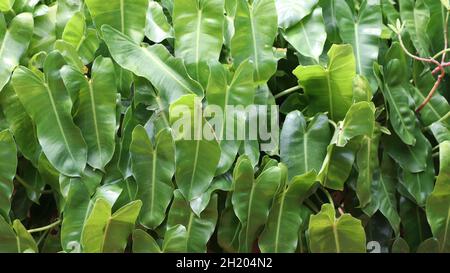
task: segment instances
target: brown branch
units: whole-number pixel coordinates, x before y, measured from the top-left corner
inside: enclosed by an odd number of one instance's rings
[[[417,109],[416,112],[419,113],[430,101],[439,87],[445,75],[445,70],[441,64],[439,64],[438,67],[441,72],[441,73],[438,78],[433,87],[424,101]]]

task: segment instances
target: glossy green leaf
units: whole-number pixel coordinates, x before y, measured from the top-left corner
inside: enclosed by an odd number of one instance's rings
[[[440,144],[440,170],[436,182],[435,188],[427,201],[426,208],[427,218],[433,234],[435,238],[437,238],[440,244],[440,252],[449,252],[450,250],[449,226],[450,218],[450,156],[450,142],[444,142]]]
[[[16,172],[18,162],[17,157],[17,152],[14,140],[12,135],[8,130],[0,132],[0,214],[5,220],[9,219],[9,215],[11,199],[13,192],[14,187],[13,182]]]
[[[278,26],[283,29],[286,29],[295,25],[308,15],[313,11],[314,7],[318,2],[318,0],[305,1],[285,0],[276,0],[275,2],[278,18]]]
[[[312,121],[308,124],[302,113],[298,111],[294,111],[287,116],[282,129],[280,139],[280,151],[281,161],[287,165],[289,179],[291,179],[295,176],[304,174],[312,170],[319,171],[327,152],[327,147],[330,142],[331,138],[330,126],[328,122],[328,118],[325,115],[321,114],[316,115]]]
[[[14,137],[18,150],[29,160],[33,162],[35,166],[37,166],[37,162],[41,152],[41,149],[38,142],[33,122],[26,112],[11,84],[9,84],[0,94],[0,104],[10,129]]]
[[[408,145],[414,145],[416,140],[414,136],[415,126],[415,117],[414,112],[411,108],[409,97],[407,92],[403,83],[393,85],[386,82],[387,78],[385,75],[389,75],[389,73],[395,73],[394,69],[387,69],[384,73],[379,65],[375,64],[374,69],[380,88],[389,107],[389,116],[390,122],[394,130],[404,143]],[[397,69],[401,69],[399,60],[394,60],[390,63],[392,67],[397,67]]]
[[[405,22],[406,29],[413,43],[420,55],[425,56],[429,56],[430,42],[429,37],[427,31],[427,26],[429,22],[430,18],[430,14],[428,9],[423,0],[419,0],[415,1],[411,0],[404,0],[399,2],[400,14],[402,21]]]
[[[9,25],[5,33],[0,36],[0,76],[0,92],[5,85],[9,82],[11,75],[15,68],[19,65],[19,61],[26,51],[30,42],[33,31],[34,24],[32,15],[29,13],[23,13],[14,18]]]
[[[408,171],[413,173],[417,173],[425,171],[427,167],[427,163],[429,156],[431,153],[431,145],[428,139],[418,130],[415,134],[416,142],[414,146],[410,146],[403,143],[398,136],[392,135],[386,138],[385,144],[385,148],[388,154],[404,169]]]
[[[187,95],[182,97],[174,103],[170,105],[169,115],[171,124],[175,134],[176,154],[176,171],[175,176],[178,187],[185,198],[190,201],[198,197],[207,190],[213,178],[220,159],[220,148],[219,144],[212,133],[212,129],[205,119],[200,116],[201,106],[201,102],[197,96],[193,95]],[[211,133],[212,139],[205,139],[205,132]]]
[[[52,164],[63,174],[76,176],[81,174],[85,167],[87,158],[86,145],[79,128],[75,126],[71,116],[71,109],[72,103],[61,76],[60,70],[65,64],[63,57],[58,52],[53,52],[48,56],[44,65],[45,79],[24,67],[19,67],[14,73],[12,82],[18,96],[24,107],[35,123],[37,128],[37,135],[43,151]]]
[[[197,217],[191,209],[190,205],[183,196],[179,190],[174,191],[174,199],[169,212],[167,224],[169,228],[179,225],[186,227],[187,237],[187,252],[194,253],[202,253],[206,252],[206,245],[214,232],[218,217],[217,206],[217,195],[214,194],[209,204],[202,213]]]
[[[339,33],[344,43],[350,43],[353,47],[355,55],[357,73],[368,78],[372,89],[376,90],[377,83],[373,73],[373,63],[378,60],[380,38],[382,30],[382,16],[380,0],[363,0],[360,7],[357,15],[354,14],[348,4],[343,0],[338,0],[336,7],[336,14],[338,21]]]
[[[236,14],[234,20],[235,34],[231,41],[231,55],[233,56],[234,62],[237,65],[248,59],[252,61],[254,65],[254,81],[262,84],[268,81],[276,71],[276,60],[273,53],[272,48],[277,32],[277,18],[275,0],[255,0],[250,4],[243,0],[237,0]]]
[[[138,186],[137,198],[143,202],[143,206],[140,213],[139,222],[147,228],[154,229],[160,225],[165,218],[165,213],[173,196],[173,189],[172,178],[175,172],[175,145],[170,132],[166,130],[161,131],[157,136],[155,141],[155,145],[152,144],[144,127],[138,125],[133,132],[133,138],[130,147],[132,166],[132,170]]]
[[[366,136],[370,137],[373,135],[375,124],[375,108],[373,104],[366,102],[358,102],[360,103],[353,104],[348,111],[344,120],[339,126],[337,135],[335,137],[337,146],[342,147],[346,145],[350,140],[358,136]]]
[[[111,59],[107,58],[98,57],[93,64],[90,80],[86,80],[81,88],[79,95],[79,106],[75,118],[75,123],[79,126],[86,141],[88,149],[88,162],[91,167],[102,170],[112,158],[114,153],[115,147],[116,119],[116,91],[114,81],[114,68]]]
[[[109,26],[102,27],[104,38],[114,59],[124,68],[131,71],[135,74],[149,80],[158,90],[162,98],[166,103],[173,102],[183,95],[194,93],[203,97],[203,89],[198,83],[190,78],[182,61],[170,55],[168,51],[161,45],[156,45],[148,47],[140,47],[127,37],[116,30]]]
[[[299,84],[303,87],[310,103],[308,109],[308,113],[312,115],[321,112],[329,112],[330,118],[335,121],[342,120],[351,104],[353,96],[352,87],[353,79],[356,75],[355,70],[355,61],[351,45],[333,45],[328,54],[329,60],[327,69],[319,65],[309,66],[299,66],[293,72],[299,80]]]
[[[298,210],[299,204],[311,194],[314,189],[314,185],[316,185],[316,172],[311,172],[294,177],[287,187],[276,196],[268,218],[266,226],[259,239],[259,246],[262,252],[286,253],[295,251],[298,243],[298,236],[297,232],[300,228],[303,222],[301,215]]]
[[[312,253],[357,253],[366,252],[366,236],[360,220],[354,218],[349,214],[344,214],[338,218],[336,218],[336,213],[333,206],[329,204],[325,204],[317,215],[311,215],[308,232],[309,234],[309,246]]]
[[[129,37],[133,41],[137,43],[142,42],[144,35],[144,31],[146,20],[146,13],[148,6],[148,1],[144,0],[115,0],[110,2],[106,2],[101,0],[86,0],[85,2],[94,21],[95,25],[99,32],[103,25],[109,25]]]
[[[173,28],[168,22],[166,15],[165,16],[162,6],[158,2],[154,1],[149,1],[149,5],[147,13],[146,20],[145,34],[148,39],[156,43],[158,43],[168,38],[173,38]]]
[[[249,61],[245,61],[237,68],[232,77],[222,64],[216,62],[210,65],[211,72],[206,94],[208,104],[214,105],[214,107],[219,107],[222,111],[222,118],[215,127],[215,131],[222,150],[220,161],[215,174],[222,174],[229,170],[229,169],[234,162],[240,146],[240,141],[237,141],[237,135],[232,125],[239,124],[244,121],[244,113],[234,110],[237,112],[229,112],[228,109],[232,107],[246,107],[253,103],[255,95],[255,85],[253,81],[253,66]],[[227,122],[227,114],[233,114],[233,123],[229,125]]]
[[[282,32],[285,38],[298,52],[304,56],[312,58],[318,62],[318,60],[323,51],[324,46],[326,39],[326,34],[324,21],[321,8],[316,8],[312,13],[293,26]]]
[[[281,178],[281,170],[278,166],[269,168],[261,174],[255,179],[254,177],[253,168],[249,159],[245,157],[241,157],[236,164],[233,176],[234,190],[232,197],[233,208],[236,215],[239,219],[241,224],[241,228],[239,236],[239,252],[250,252],[257,237],[258,237],[260,230],[267,220],[271,204],[275,194],[279,186]]]
[[[90,214],[85,223],[82,235],[82,246],[84,251],[88,253],[120,253],[124,251],[127,245],[128,238],[134,229],[136,220],[142,205],[142,201],[134,201],[121,208],[113,214],[111,216],[111,205],[101,197],[95,203]]]
[[[85,16],[80,12],[78,12],[69,20],[66,26],[62,35],[62,39],[73,46],[80,56],[84,64],[90,63],[95,57],[95,53],[99,46],[99,40],[96,31],[93,29],[87,28],[85,20]]]
[[[191,76],[205,86],[209,76],[208,65],[208,61],[219,59],[223,41],[224,9],[224,0],[175,0],[173,10],[173,25],[175,36],[175,56],[182,58],[185,62],[188,71]]]

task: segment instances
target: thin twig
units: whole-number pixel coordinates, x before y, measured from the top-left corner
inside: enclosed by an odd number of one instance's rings
[[[441,72],[441,73],[438,78],[433,87],[424,101],[417,109],[416,112],[419,113],[430,101],[439,87],[442,81],[445,76],[445,70],[441,67],[443,66],[439,64],[439,65]]]

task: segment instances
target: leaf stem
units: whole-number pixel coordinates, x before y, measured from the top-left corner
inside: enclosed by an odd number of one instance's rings
[[[49,230],[57,226],[62,222],[61,220],[57,220],[57,221],[49,225],[42,227],[34,229],[31,229],[27,231],[30,233],[35,233],[44,231]]]
[[[42,190],[44,191],[36,189],[29,184],[22,178],[18,175],[16,174],[15,178],[19,183],[20,184],[27,189],[28,189],[41,194],[48,194],[52,193],[52,191],[48,191]]]
[[[327,189],[323,188],[325,187],[320,187],[322,191],[326,196],[330,204],[333,205],[334,208],[334,201]]]
[[[301,89],[301,87],[300,86],[297,86],[290,88],[281,92],[273,97],[276,99],[278,99],[282,97],[290,94]]]

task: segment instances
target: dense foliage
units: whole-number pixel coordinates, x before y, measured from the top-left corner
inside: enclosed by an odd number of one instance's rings
[[[450,252],[450,113],[447,70],[449,9],[447,0],[81,0],[0,0],[0,252],[390,252]],[[200,123],[214,136],[209,139],[185,139],[174,136],[174,128],[179,121],[176,108],[185,105],[191,112],[209,106],[279,106],[280,115],[264,112],[238,119],[249,126],[265,115],[267,123],[275,117],[281,128],[272,149],[261,149],[267,139],[222,139],[223,129],[213,125],[209,118],[200,118]]]

